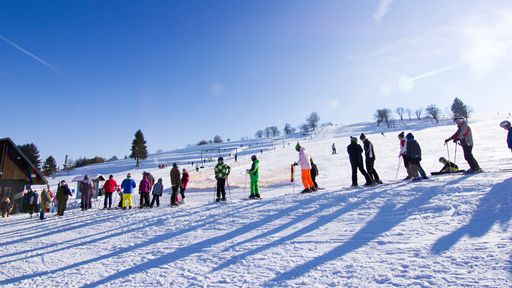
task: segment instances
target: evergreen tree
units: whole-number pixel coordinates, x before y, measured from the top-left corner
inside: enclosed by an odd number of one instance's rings
[[[223,142],[222,138],[218,135],[215,135],[213,141],[215,143],[221,143]]]
[[[467,120],[471,111],[471,109],[466,106],[459,98],[455,98],[452,104],[451,109],[454,115],[454,117],[458,116],[462,116],[463,117]]]
[[[31,143],[29,144],[25,144],[17,147],[21,150],[21,151],[33,165],[35,168],[40,169],[41,162],[40,159],[39,152],[35,144]]]
[[[49,176],[53,174],[57,171],[57,165],[55,159],[51,155],[43,162],[43,166],[42,168],[46,176]]]
[[[140,160],[143,160],[147,158],[148,154],[146,143],[144,136],[141,130],[139,128],[135,134],[135,138],[132,143],[131,154],[129,157],[136,160],[136,167],[139,167]]]

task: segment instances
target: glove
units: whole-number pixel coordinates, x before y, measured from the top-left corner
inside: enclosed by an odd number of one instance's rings
[[[250,170],[248,168],[247,170],[246,168],[246,172],[248,175]]]
[[[293,165],[295,166],[298,166],[298,163],[296,162],[295,161]]]
[[[449,137],[447,140],[446,138],[444,142],[446,143],[450,141],[451,139]]]

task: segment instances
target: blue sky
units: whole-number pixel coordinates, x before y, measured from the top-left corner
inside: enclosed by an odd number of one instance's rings
[[[151,152],[181,147],[218,134],[225,138],[238,139],[244,136],[253,136],[256,130],[272,125],[282,128],[286,122],[299,125],[311,111],[318,111],[322,121],[341,123],[371,120],[375,109],[403,107],[415,109],[435,103],[444,109],[458,96],[478,112],[494,112],[509,108],[502,105],[510,101],[512,52],[512,3],[508,1],[406,1],[402,0],[360,1],[185,1],[0,1],[0,124],[0,137],[10,137],[18,144],[35,142],[44,158],[51,154],[62,164],[65,153],[75,159],[82,156],[122,156],[128,154],[135,130],[142,129]]]

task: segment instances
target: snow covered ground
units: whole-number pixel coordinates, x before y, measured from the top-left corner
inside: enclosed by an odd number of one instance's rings
[[[474,155],[486,173],[471,175],[446,175],[415,183],[396,181],[398,146],[397,134],[403,129],[414,133],[423,150],[423,166],[428,172],[440,170],[438,158],[447,154],[443,141],[457,129],[449,120],[433,126],[430,122],[407,121],[407,126],[394,129],[377,128],[368,123],[328,127],[312,139],[300,142],[319,166],[318,184],[326,189],[310,194],[299,194],[301,183],[290,184],[290,166],[298,157],[294,149],[295,140],[272,144],[253,141],[251,147],[245,147],[236,164],[230,157],[227,163],[234,167],[230,179],[230,194],[228,203],[212,203],[214,180],[211,163],[198,173],[192,170],[186,205],[175,208],[169,207],[169,169],[155,168],[160,163],[198,161],[198,151],[195,147],[151,156],[140,169],[134,170],[132,161],[122,160],[84,168],[50,179],[53,188],[60,179],[70,180],[77,174],[113,173],[120,182],[129,170],[139,182],[142,170],[150,171],[156,178],[162,177],[167,189],[161,207],[152,209],[108,210],[93,209],[86,212],[71,208],[61,219],[52,214],[43,223],[24,214],[12,216],[0,222],[0,287],[340,287],[512,287],[512,172],[503,170],[512,168],[512,155],[505,142],[506,134],[498,125],[505,115],[478,115],[471,121],[475,142]],[[350,135],[358,136],[363,131],[375,146],[377,156],[376,169],[386,184],[364,189],[350,189],[350,167],[345,150]],[[250,155],[255,152],[261,159],[262,200],[246,201],[245,169],[250,167]],[[456,162],[465,170],[467,166],[459,147]],[[338,154],[331,155],[332,142],[337,144]],[[455,147],[452,143],[448,146],[453,160]],[[401,164],[398,179],[406,175]],[[241,143],[231,143],[231,148]]]

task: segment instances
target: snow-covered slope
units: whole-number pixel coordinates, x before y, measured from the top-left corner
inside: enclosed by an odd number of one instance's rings
[[[510,224],[512,213],[512,172],[501,170],[512,168],[512,155],[505,142],[505,132],[497,125],[503,118],[499,115],[480,115],[471,121],[475,142],[474,155],[486,173],[471,175],[447,175],[416,183],[397,181],[398,149],[397,134],[403,129],[414,133],[423,150],[423,166],[427,172],[439,170],[438,158],[447,154],[443,141],[457,129],[449,120],[436,125],[425,122],[416,122],[391,130],[366,124],[328,127],[310,140],[301,141],[320,169],[319,185],[326,189],[310,194],[299,194],[301,183],[290,184],[290,164],[298,159],[294,148],[295,140],[271,144],[256,143],[234,163],[232,159],[227,160],[233,169],[230,179],[230,196],[227,204],[212,203],[214,182],[211,164],[197,173],[193,171],[185,205],[175,208],[168,207],[170,189],[166,189],[162,207],[150,209],[69,211],[61,218],[51,215],[43,223],[24,214],[13,216],[0,222],[1,247],[0,268],[0,286],[13,287],[53,286],[66,287],[371,287],[379,286],[436,287],[512,287],[512,249]],[[350,189],[350,167],[345,150],[350,135],[358,136],[363,131],[375,146],[377,156],[376,169],[386,184],[364,189]],[[133,162],[125,160],[85,168],[72,173],[113,173],[119,181],[129,170],[139,181],[142,168],[163,179],[165,184],[169,188],[169,169],[155,168],[160,163],[186,163],[197,159],[197,150],[190,148],[152,156],[139,170],[130,169]],[[261,160],[262,201],[244,201],[248,195],[245,172],[250,165],[249,156],[255,152]],[[467,169],[460,147],[457,152],[457,164]],[[60,180],[74,177],[62,175],[51,180],[53,186]],[[330,154],[333,141],[338,146],[338,155]],[[406,175],[400,163],[398,180]],[[452,159],[455,153],[453,142],[449,146]]]

